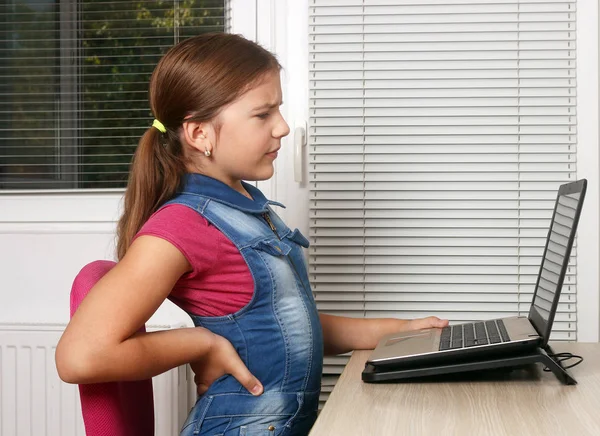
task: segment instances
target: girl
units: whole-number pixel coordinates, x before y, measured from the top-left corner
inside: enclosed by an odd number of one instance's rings
[[[150,81],[150,105],[156,120],[141,138],[134,157],[124,201],[124,211],[118,225],[118,264],[95,285],[74,315],[57,348],[56,363],[62,380],[76,384],[149,378],[183,364],[192,363],[201,395],[181,431],[181,435],[307,435],[316,418],[323,354],[339,354],[355,349],[372,349],[382,335],[401,330],[446,326],[447,321],[432,317],[411,321],[391,319],[365,320],[317,314],[302,251],[309,243],[298,230],[290,230],[272,210],[280,204],[267,200],[257,188],[244,182],[270,179],[282,139],[290,130],[281,114],[282,94],[279,75],[281,67],[274,56],[257,44],[232,34],[206,34],[185,40],[172,48],[159,62]],[[196,327],[140,334],[136,333],[167,297],[189,313]]]

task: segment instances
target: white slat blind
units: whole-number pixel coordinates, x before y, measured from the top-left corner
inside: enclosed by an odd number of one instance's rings
[[[119,1],[23,0],[6,0],[0,6],[0,189],[120,188],[126,184],[130,160],[139,138],[152,122],[147,95],[149,78],[154,67],[166,50],[179,41],[191,36],[210,31],[224,31],[226,26],[226,0],[157,0]]]
[[[414,318],[433,314],[458,322],[528,313],[558,184],[576,179],[576,80],[575,1],[497,0],[349,0],[339,1],[311,0],[309,15],[310,118],[310,274],[319,308],[324,312],[349,316]],[[576,340],[576,252],[574,248],[551,338]],[[326,360],[325,374],[336,374],[343,364],[338,358]]]

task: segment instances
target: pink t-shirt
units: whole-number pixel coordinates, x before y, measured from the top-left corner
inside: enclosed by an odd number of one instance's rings
[[[197,212],[186,206],[176,204],[165,206],[151,216],[136,236],[147,235],[159,237],[173,244],[186,258],[192,267],[192,271],[183,275],[176,284],[168,298],[184,310],[195,315],[208,316],[221,316],[233,313],[245,306],[252,298],[254,290],[254,282],[249,269],[239,250],[224,234]]]

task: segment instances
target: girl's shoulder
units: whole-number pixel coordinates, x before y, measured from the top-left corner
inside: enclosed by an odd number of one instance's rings
[[[150,217],[137,234],[136,238],[144,235],[158,237],[171,243],[185,256],[190,264],[196,269],[201,265],[207,268],[211,262],[207,262],[207,259],[213,259],[220,243],[220,231],[210,224],[204,217],[194,210],[181,204],[170,204],[161,208]]]
[[[160,208],[148,219],[142,228],[142,230],[147,227],[165,227],[174,230],[179,228],[188,229],[192,226],[195,227],[208,227],[209,225],[208,221],[199,213],[187,206],[180,204],[169,204]]]

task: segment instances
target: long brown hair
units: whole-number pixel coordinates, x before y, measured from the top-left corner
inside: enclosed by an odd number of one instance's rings
[[[171,48],[159,62],[152,74],[149,90],[150,107],[156,119],[164,125],[167,131],[163,133],[151,126],[140,139],[130,169],[128,184],[124,197],[124,210],[117,227],[117,255],[119,260],[123,258],[134,237],[151,215],[164,203],[175,195],[187,168],[187,158],[179,137],[179,129],[185,119],[203,122],[214,121],[222,108],[231,103],[248,90],[267,73],[282,68],[274,55],[257,44],[238,35],[222,33],[200,35],[183,41]]]

